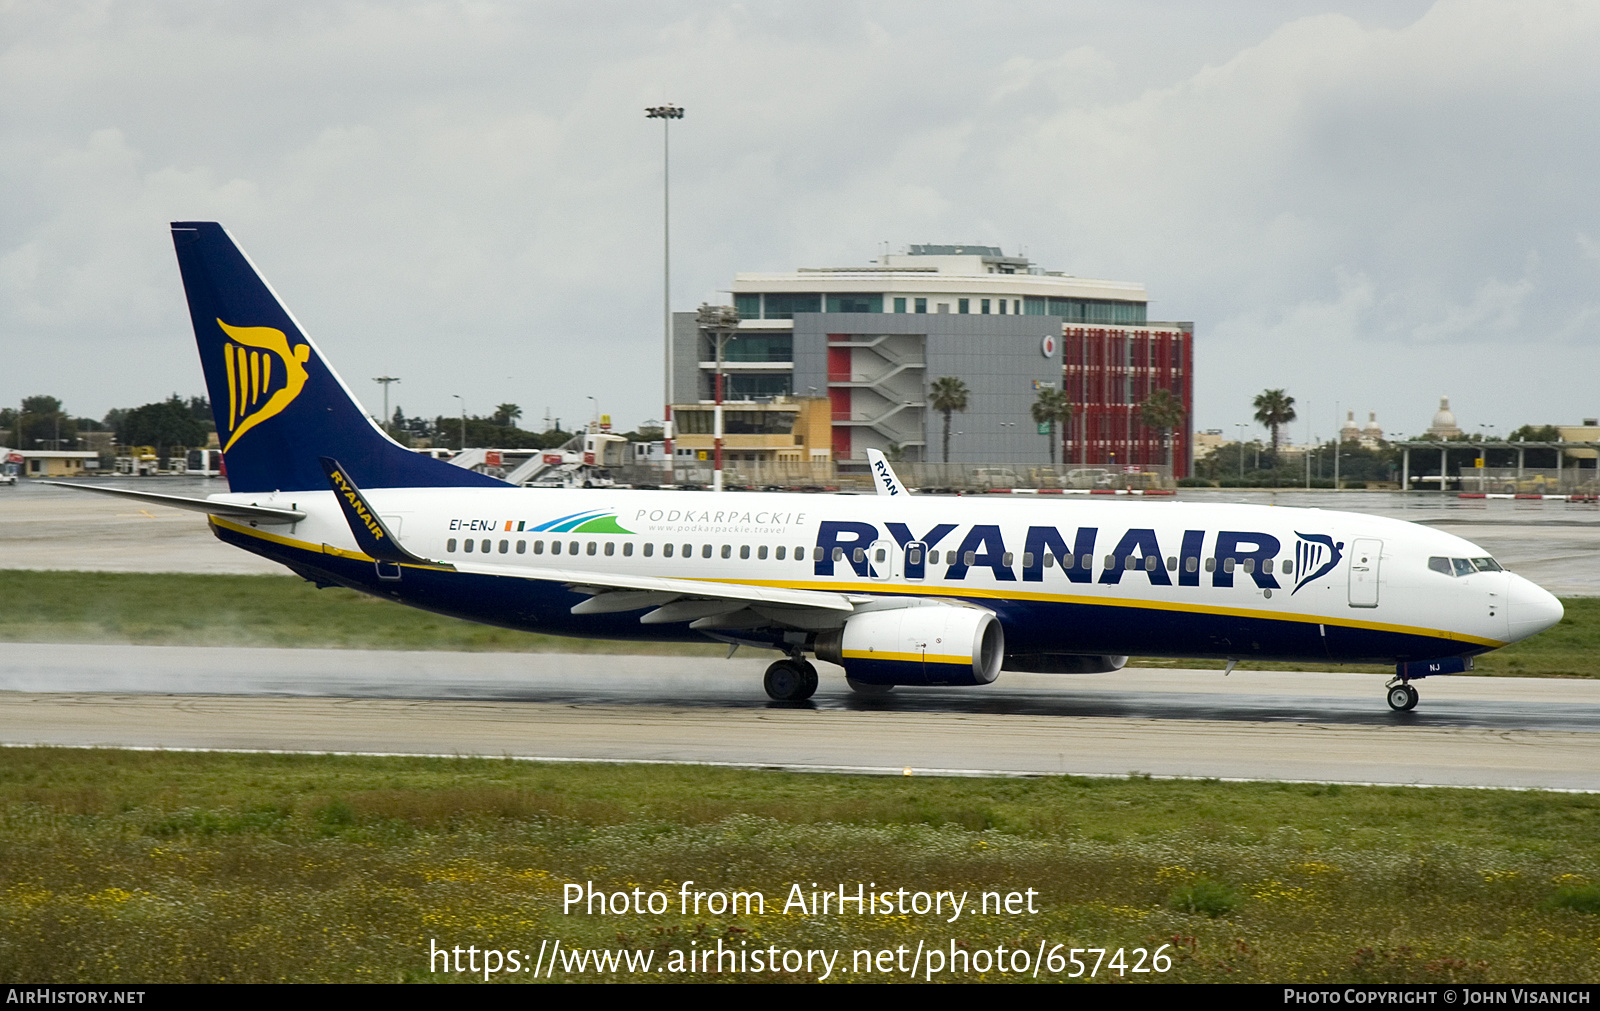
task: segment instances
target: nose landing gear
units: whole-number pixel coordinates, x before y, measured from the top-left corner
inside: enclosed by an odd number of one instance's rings
[[[803,701],[810,698],[818,687],[818,676],[815,667],[801,657],[792,657],[774,662],[766,671],[763,680],[763,687],[770,698],[776,701]]]
[[[1420,697],[1418,691],[1407,682],[1401,681],[1390,683],[1387,687],[1387,700],[1390,707],[1396,711],[1411,711],[1417,706]]]

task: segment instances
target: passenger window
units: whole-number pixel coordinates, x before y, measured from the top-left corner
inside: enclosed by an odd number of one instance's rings
[[[1053,567],[1054,559],[1050,552],[1044,552],[1042,558],[1042,565],[1046,568]],[[1025,562],[1028,557],[1028,553],[1024,553]]]
[[[1124,568],[1130,571],[1135,569],[1137,565],[1137,560],[1131,555],[1124,557]]]
[[[711,558],[713,553],[713,545],[709,544],[704,544],[701,553],[702,558]]]
[[[568,542],[568,553],[571,555],[577,555],[579,552],[579,542],[575,541]]]
[[[844,560],[844,551],[842,547],[837,546],[833,548],[832,560],[837,563]],[[820,552],[820,548],[817,550]]]
[[[541,540],[535,540],[533,547],[533,552],[535,555],[544,553],[544,542]]]
[[[1088,554],[1084,554],[1081,558],[1081,569],[1088,571],[1092,571],[1092,555]]]
[[[453,538],[447,540],[446,551],[453,554],[457,549],[457,540]]]
[[[1167,571],[1176,571],[1178,566],[1177,560],[1176,556],[1168,556],[1166,564]]]
[[[509,540],[501,540],[499,543],[499,553],[505,554],[509,552]]]
[[[775,548],[775,560],[785,560],[786,556],[786,547],[781,545]]]
[[[964,556],[964,563],[968,566],[974,565],[976,556],[974,551],[967,551]]]
[[[667,543],[663,545],[662,553],[664,558],[671,558],[674,554],[674,545],[670,543]]]
[[[1247,558],[1243,560],[1242,567],[1245,574],[1253,574],[1255,567],[1255,558]]]
[[[615,546],[614,542],[606,542],[604,546],[604,555],[609,556],[613,556],[615,552]]]
[[[1002,559],[1002,565],[1008,567],[1012,566],[1013,563],[1014,553],[1010,552],[1004,552]]]
[[[1262,570],[1264,574],[1272,574],[1274,567],[1274,559],[1265,559],[1262,564]]]
[[[1236,566],[1235,558],[1229,557],[1223,560],[1223,572],[1232,574]]]
[[[813,561],[821,561],[824,557],[824,551],[822,547],[818,546],[813,548]],[[834,552],[834,561],[842,560],[843,556],[842,548],[835,547]]]
[[[687,558],[691,558],[693,555],[693,544],[684,544],[682,547],[682,557]]]
[[[634,544],[631,542],[624,542],[622,550],[623,557],[631,557],[634,552]]]
[[[526,554],[527,542],[519,539],[516,544],[516,552],[519,554]]]
[[[853,562],[858,563],[865,561],[866,553],[864,549],[860,547],[856,547],[852,553],[852,558]]]
[[[1108,554],[1104,557],[1103,564],[1103,568],[1108,570],[1116,568],[1116,556]]]
[[[1464,558],[1452,558],[1451,561],[1454,568],[1455,575],[1459,577],[1474,574],[1476,570],[1470,561]]]
[[[1144,559],[1144,567],[1147,572],[1154,572],[1160,562],[1157,556],[1151,555],[1147,555]]]
[[[471,539],[466,539],[463,543],[463,550],[468,553],[473,552],[475,542]]]
[[[1026,568],[1031,568],[1034,563],[1034,556],[1032,552],[1024,552],[1023,557],[1023,566]]]
[[[740,550],[740,558],[746,560],[750,558],[751,553],[749,545],[741,545]]]
[[[757,554],[758,560],[765,560],[768,556],[768,546],[763,544],[763,545],[758,546]]]
[[[913,548],[907,554],[907,564],[914,566],[922,563],[922,553],[920,549]]]
[[[1216,567],[1216,557],[1209,557],[1205,559],[1205,570],[1208,574],[1214,572]]]
[[[940,559],[940,552],[935,549],[928,552],[928,560],[930,564],[938,564]]]
[[[721,557],[724,559],[730,559],[732,555],[731,545],[724,544],[721,548]]]
[[[1185,559],[1184,566],[1185,571],[1189,573],[1194,573],[1198,571],[1199,565],[1199,558],[1192,556]]]
[[[1280,570],[1283,575],[1288,576],[1293,575],[1293,561],[1290,559],[1284,559],[1280,566]]]

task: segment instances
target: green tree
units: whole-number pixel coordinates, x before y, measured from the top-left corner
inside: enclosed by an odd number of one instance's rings
[[[1141,423],[1159,431],[1166,449],[1166,463],[1170,471],[1173,464],[1173,430],[1182,425],[1185,415],[1181,400],[1169,390],[1162,388],[1153,392],[1138,408]]]
[[[937,379],[931,384],[929,402],[930,406],[943,414],[943,455],[945,463],[949,463],[950,443],[951,414],[955,412],[963,412],[967,409],[970,392],[966,384],[960,378],[947,376]]]
[[[523,414],[522,409],[518,405],[511,403],[503,403],[496,407],[491,419],[498,425],[515,428],[517,419]]]
[[[1556,426],[1550,425],[1537,426],[1531,425],[1524,425],[1512,431],[1508,437],[1508,441],[1560,441],[1560,433]]]
[[[1049,460],[1053,466],[1056,461],[1056,449],[1058,442],[1056,435],[1056,424],[1061,424],[1064,430],[1072,415],[1073,409],[1064,392],[1051,387],[1042,387],[1029,409],[1035,424],[1047,426],[1047,433],[1049,441]]]
[[[1271,451],[1272,466],[1276,468],[1280,439],[1280,431],[1283,426],[1295,420],[1297,416],[1294,410],[1294,398],[1289,396],[1281,389],[1269,389],[1264,391],[1254,399],[1253,404],[1255,408],[1254,420],[1271,431]]]
[[[43,448],[70,449],[76,446],[78,429],[75,421],[62,410],[62,402],[53,396],[37,395],[23,398],[20,413],[15,422],[17,449],[36,449]]]
[[[167,458],[173,446],[193,447],[206,445],[208,428],[195,418],[192,405],[174,393],[168,400],[145,405],[127,412],[123,417],[117,433],[119,443],[126,446],[153,446],[158,457]]]

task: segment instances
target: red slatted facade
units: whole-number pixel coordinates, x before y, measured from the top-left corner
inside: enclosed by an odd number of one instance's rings
[[[1112,328],[1067,326],[1064,330],[1063,349],[1064,388],[1074,413],[1065,435],[1062,459],[1071,464],[1107,465],[1166,464],[1167,458],[1160,431],[1138,423],[1137,406],[1158,389],[1169,389],[1182,403],[1186,421],[1173,431],[1172,459],[1175,478],[1187,477],[1192,411],[1193,331],[1123,327]]]

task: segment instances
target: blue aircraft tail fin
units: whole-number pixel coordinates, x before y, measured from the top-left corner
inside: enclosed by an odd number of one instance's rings
[[[222,225],[214,222],[174,222],[172,233],[231,490],[236,492],[325,490],[328,481],[320,458],[339,458],[354,481],[367,488],[505,486],[505,482],[412,452],[396,443],[361,410],[351,392]]]

